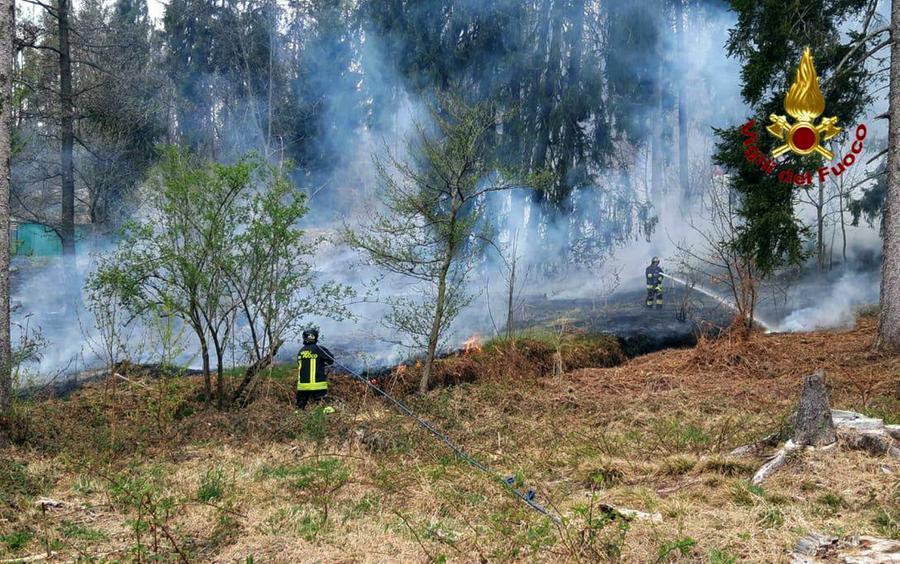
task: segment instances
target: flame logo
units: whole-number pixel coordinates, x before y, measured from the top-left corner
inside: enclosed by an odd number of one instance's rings
[[[808,46],[803,54],[793,82],[785,99],[784,107],[787,113],[797,120],[811,122],[825,111],[825,101],[820,89],[817,73],[814,67],[810,49]]]
[[[799,155],[807,155],[815,152],[829,161],[834,157],[833,153],[821,145],[822,142],[827,142],[840,132],[841,128],[837,126],[837,117],[824,118],[817,124],[813,123],[825,110],[825,101],[819,86],[819,81],[814,65],[810,49],[808,46],[804,51],[793,82],[785,98],[784,106],[787,113],[796,120],[792,125],[784,115],[773,114],[769,115],[770,123],[767,127],[768,132],[785,143],[772,150],[772,156],[776,158],[789,151]]]

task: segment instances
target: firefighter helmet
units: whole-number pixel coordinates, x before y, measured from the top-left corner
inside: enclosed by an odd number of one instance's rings
[[[318,329],[314,328],[309,328],[311,329],[304,330],[302,335],[303,343],[307,345],[314,344],[317,342],[319,335]]]
[[[652,259],[651,263],[655,265],[658,265],[660,261],[659,257],[658,256],[654,256]]]

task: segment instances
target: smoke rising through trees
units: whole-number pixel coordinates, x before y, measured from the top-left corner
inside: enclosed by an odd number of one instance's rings
[[[83,304],[81,283],[93,266],[87,247],[106,253],[115,246],[123,223],[141,218],[140,189],[165,144],[180,144],[204,159],[230,164],[251,150],[270,163],[292,163],[290,180],[307,192],[310,211],[301,224],[312,233],[329,237],[342,219],[355,226],[368,216],[378,188],[373,155],[406,158],[404,142],[442,93],[454,93],[470,103],[492,101],[503,119],[491,132],[500,167],[529,178],[528,185],[485,196],[486,214],[494,220],[498,244],[506,245],[518,231],[522,268],[532,272],[524,293],[589,296],[598,273],[621,272],[623,288],[639,284],[648,259],[657,253],[674,265],[676,245],[693,240],[686,216],[702,221],[702,197],[709,184],[724,173],[709,164],[715,139],[710,128],[741,124],[749,111],[740,97],[740,61],[726,57],[723,47],[737,18],[722,2],[600,2],[583,0],[387,1],[280,3],[273,0],[209,1],[172,0],[155,22],[144,0],[119,0],[110,4],[88,1],[73,4],[70,14],[73,83],[75,218],[87,234],[75,274],[58,277],[36,263],[18,259],[13,301],[32,327],[41,326],[52,344],[44,350],[43,372],[63,366],[83,349],[81,333],[95,331]],[[65,109],[59,95],[59,22],[38,10],[20,8],[13,164],[13,216],[63,232],[68,228],[61,219]],[[303,320],[323,326],[323,337],[354,341],[375,363],[405,354],[377,325],[388,303],[411,292],[402,281],[361,264],[361,257],[332,240],[313,247],[315,269],[331,280],[356,287],[365,302],[351,305],[357,320],[335,323],[312,314]],[[469,289],[477,298],[450,329],[451,342],[490,328],[483,304],[487,296],[478,280]],[[847,270],[870,268],[878,246],[869,226],[849,227]],[[823,299],[810,319],[844,319],[849,303]],[[498,271],[500,259],[488,249],[477,264],[483,279]],[[491,296],[493,312],[504,311],[499,283]]]

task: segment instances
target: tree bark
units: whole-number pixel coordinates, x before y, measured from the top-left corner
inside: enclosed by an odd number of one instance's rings
[[[824,231],[825,188],[824,181],[820,179],[818,185],[818,198],[816,204],[817,237],[816,241],[817,247],[817,267],[820,272],[825,271],[825,254]]]
[[[0,0],[0,412],[4,413],[8,411],[12,394],[10,316],[10,224],[9,204],[10,182],[12,93],[12,82],[14,63],[14,0]]]
[[[224,374],[224,368],[223,364],[224,358],[224,351],[217,341],[215,345],[217,361],[217,408],[221,410],[224,408],[225,402]]]
[[[847,243],[846,226],[844,202],[844,190],[841,184],[839,192],[839,212],[842,240],[842,268],[846,268],[847,262]]]
[[[652,181],[648,195],[655,206],[657,213],[663,213],[662,202],[663,196],[667,190],[663,176],[663,164],[664,156],[668,148],[663,146],[661,128],[653,128],[651,136],[650,159]],[[657,60],[656,84],[654,94],[655,112],[657,123],[662,123],[663,113],[662,59]]]
[[[825,383],[825,374],[823,370],[818,370],[812,374],[805,377],[802,387],[798,406],[793,418],[793,442],[799,446],[809,446],[820,447],[834,443],[836,439],[836,434],[831,412],[829,395]]]
[[[891,46],[890,84],[889,91],[889,126],[888,179],[884,205],[884,212],[882,228],[883,239],[882,276],[881,280],[880,313],[877,346],[883,350],[900,351],[900,41],[895,40]],[[893,0],[891,11],[891,25],[896,35],[900,29],[900,0]]]
[[[512,248],[513,252],[510,265],[510,274],[508,284],[506,332],[507,340],[511,341],[514,334],[514,297],[516,280],[517,252],[517,245],[514,243]],[[517,243],[517,235],[516,240]]]
[[[457,200],[454,192],[451,215],[449,221],[448,238],[444,259],[439,272],[435,311],[432,326],[430,331],[425,363],[418,390],[423,394],[428,391],[437,345],[439,341],[443,321],[446,297],[446,281],[448,273],[456,254],[456,246],[457,214],[461,205]]]
[[[204,379],[204,399],[208,404],[212,398],[211,375],[209,347],[201,330],[197,332],[201,348],[202,368]]]
[[[241,382],[232,396],[232,402],[235,403],[239,402],[250,384],[257,374],[271,365],[280,348],[283,344],[284,340],[278,340],[267,354],[257,359],[256,361],[246,368],[244,376]]]
[[[453,251],[449,244],[446,254],[439,276],[435,312],[429,338],[425,362],[422,375],[419,386],[420,393],[426,393],[429,387],[432,369],[435,357],[437,345],[439,340],[441,326],[443,322],[444,309],[446,297],[446,278],[453,259]]]
[[[679,180],[682,193],[689,198],[693,197],[690,185],[689,174],[688,149],[687,116],[686,102],[687,94],[685,86],[685,77],[678,77],[678,147],[679,169]],[[674,0],[677,53],[684,53],[683,41],[684,33],[684,18],[682,0]]]
[[[64,256],[74,256],[75,250],[74,204],[75,200],[74,169],[73,155],[74,147],[74,118],[71,63],[69,33],[69,19],[70,7],[69,0],[57,0],[57,11],[59,50],[61,151],[60,156],[62,187],[62,197],[60,231]]]

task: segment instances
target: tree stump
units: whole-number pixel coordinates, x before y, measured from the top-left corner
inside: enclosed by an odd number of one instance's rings
[[[802,447],[824,447],[836,444],[837,437],[830,407],[830,399],[825,383],[824,371],[818,370],[804,378],[798,404],[791,417],[792,437],[751,477],[751,483],[757,485],[786,464],[791,453]]]
[[[793,442],[799,446],[808,446],[819,447],[833,444],[837,438],[831,412],[829,395],[825,383],[825,373],[821,369],[804,378],[798,405],[793,417]]]

